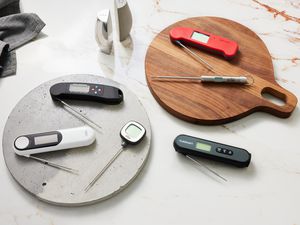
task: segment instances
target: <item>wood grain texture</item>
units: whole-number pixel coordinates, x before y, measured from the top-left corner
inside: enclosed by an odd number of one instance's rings
[[[297,104],[297,98],[291,93],[278,85],[275,80],[271,56],[262,40],[252,31],[246,27],[236,22],[221,18],[213,17],[197,17],[184,20],[176,23],[168,27],[158,34],[152,42],[147,51],[145,62],[145,68],[148,85],[153,95],[160,105],[173,115],[184,120],[196,123],[211,125],[221,124],[236,120],[246,116],[256,111],[261,111],[269,113],[282,118],[289,117]],[[150,78],[154,76],[165,75],[192,76],[213,75],[214,73],[205,68],[201,63],[191,57],[188,53],[172,43],[169,38],[169,30],[177,26],[189,27],[206,31],[236,41],[239,45],[239,51],[235,58],[229,61],[226,60],[220,56],[196,49],[192,49],[211,65],[219,74],[230,75],[244,75],[251,76],[255,82],[251,85],[227,84],[217,84],[185,81],[160,81]],[[286,104],[282,106],[279,106],[265,99],[261,93],[268,93],[282,99]]]

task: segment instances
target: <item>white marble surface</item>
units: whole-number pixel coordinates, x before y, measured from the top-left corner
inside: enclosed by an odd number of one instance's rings
[[[108,7],[112,8],[112,1],[104,0],[62,0],[22,0],[22,11],[37,13],[47,24],[39,38],[17,50],[18,68],[17,75],[0,80],[0,100],[1,104],[0,131],[2,136],[4,126],[9,113],[20,99],[33,88],[46,81],[66,74],[79,73],[99,74],[113,79],[127,86],[139,97],[148,112],[153,132],[152,150],[146,166],[136,181],[116,197],[95,205],[77,208],[66,208],[53,206],[39,201],[24,191],[13,179],[6,168],[2,154],[0,156],[0,177],[1,181],[0,204],[0,224],[45,225],[62,224],[67,225],[86,224],[228,224],[232,225],[249,224],[269,224],[276,225],[300,223],[299,205],[300,199],[300,154],[299,141],[300,127],[299,106],[289,119],[280,119],[264,113],[256,113],[238,121],[222,126],[210,127],[190,124],[171,116],[156,103],[146,85],[144,70],[144,59],[147,48],[154,36],[165,27],[179,20],[195,16],[218,16],[234,20],[250,28],[258,34],[266,44],[273,58],[276,79],[280,85],[294,93],[300,100],[300,0],[273,1],[269,0],[212,0],[208,1],[192,0],[149,0],[145,1],[129,0],[134,20],[132,35],[132,48],[126,48],[118,42],[114,43],[114,55],[106,56],[99,52],[94,36],[95,17],[98,10]],[[204,161],[211,167],[218,171],[229,180],[227,183],[221,182],[200,171],[184,158],[174,152],[172,145],[173,140],[180,132],[245,148],[252,153],[252,164],[246,169],[240,170],[217,163]]]

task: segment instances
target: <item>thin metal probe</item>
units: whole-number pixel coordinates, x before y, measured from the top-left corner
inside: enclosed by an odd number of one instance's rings
[[[209,75],[202,75],[200,76],[152,76],[153,79],[162,80],[167,79],[165,80],[171,79],[175,79],[182,80],[186,79],[187,80],[198,80],[202,82],[209,83],[229,83],[244,84],[248,84],[249,86],[249,82],[246,76],[234,76],[222,75],[224,76],[218,75],[213,75],[215,76]]]
[[[25,156],[27,157],[43,163],[43,164],[51,166],[55,168],[63,170],[68,172],[73,173],[78,175],[79,173],[79,171],[65,166],[60,165],[44,159],[34,156],[30,155],[29,156]]]
[[[60,101],[63,105],[70,109],[78,115],[79,115],[87,121],[95,126],[99,129],[101,130],[102,128],[101,126],[97,124],[87,117],[81,113],[76,110],[71,106],[62,100],[57,98],[55,99],[59,101]]]
[[[200,81],[202,80],[201,76],[154,76],[150,78],[159,79],[187,79],[196,80],[200,80]]]
[[[186,155],[186,157],[195,163],[199,166],[201,166],[205,168],[209,171],[223,180],[227,182],[227,179],[226,179],[213,170],[209,168],[209,167],[204,164],[203,164],[189,156],[190,155]]]
[[[88,185],[84,190],[85,190],[86,193],[98,180],[105,172],[116,159],[123,151],[126,145],[126,143],[124,142],[122,142],[122,146],[118,151],[113,157],[105,166],[95,177]]]
[[[187,47],[179,41],[176,41],[176,43],[180,45],[182,47],[197,59],[203,64],[210,70],[215,73],[217,73],[214,69],[209,63],[204,60],[198,55],[194,52],[192,51]]]

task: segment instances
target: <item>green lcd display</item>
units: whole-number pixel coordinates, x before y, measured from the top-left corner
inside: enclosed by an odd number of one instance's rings
[[[205,144],[200,142],[196,142],[196,148],[200,150],[207,151],[207,152],[211,151],[211,145]]]
[[[200,42],[207,43],[209,39],[209,36],[198,32],[193,32],[192,36],[191,38]]]
[[[129,126],[128,126],[126,130],[125,130],[128,135],[132,138],[134,139],[136,138],[140,135],[141,131],[141,129],[140,129],[136,126],[132,124]]]

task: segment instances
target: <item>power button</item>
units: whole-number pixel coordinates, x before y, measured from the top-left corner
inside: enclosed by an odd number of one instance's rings
[[[18,137],[15,141],[15,143],[14,143],[16,148],[22,150],[27,148],[29,144],[29,140],[28,138],[24,136],[22,136]]]

